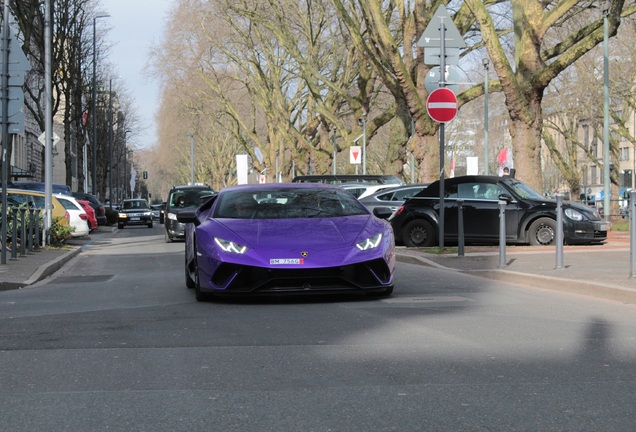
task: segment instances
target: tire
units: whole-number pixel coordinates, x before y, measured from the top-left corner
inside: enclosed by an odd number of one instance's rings
[[[200,288],[200,284],[198,267],[197,252],[197,248],[196,239],[193,239],[194,244],[193,247],[193,271],[195,278],[193,281],[193,287],[195,291],[195,297],[198,302],[203,302],[211,300],[214,296],[211,294],[202,292]],[[186,271],[187,273],[187,266]]]
[[[118,229],[123,229],[124,227],[124,225],[122,224],[118,224]]]
[[[533,222],[530,226],[528,231],[529,243],[534,246],[549,246],[555,244],[556,234],[556,221],[549,218],[540,218]]]
[[[423,219],[415,219],[406,224],[402,232],[402,241],[406,247],[430,247],[434,246],[436,242],[435,235],[435,230],[429,222]]]
[[[146,226],[149,228],[153,228],[153,223],[151,222]]]
[[[186,287],[190,289],[192,289],[196,287],[197,281],[191,278],[187,260],[187,254],[183,254],[185,255],[185,277]],[[197,278],[196,273],[196,262],[194,262],[195,272],[195,279]],[[195,256],[195,261],[196,259],[196,254]]]

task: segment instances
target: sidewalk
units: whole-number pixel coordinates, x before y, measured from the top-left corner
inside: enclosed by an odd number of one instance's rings
[[[0,291],[20,288],[31,285],[51,275],[61,268],[68,261],[80,253],[83,246],[88,244],[97,236],[113,232],[114,228],[101,226],[87,237],[75,239],[69,239],[66,246],[61,248],[40,248],[35,251],[22,256],[18,250],[16,259],[11,259],[11,252],[7,250],[7,260],[6,264],[0,264]]]
[[[630,278],[630,242],[629,233],[611,231],[605,244],[585,246],[564,246],[562,268],[557,268],[556,247],[506,246],[504,266],[500,266],[499,246],[466,247],[464,256],[459,256],[453,247],[454,253],[434,254],[418,248],[398,248],[398,261],[429,266],[461,272],[490,279],[539,288],[570,292],[620,301],[628,303],[636,303],[636,278]]]
[[[611,231],[605,244],[589,246],[564,246],[562,268],[556,269],[556,247],[506,246],[505,266],[500,267],[499,246],[466,246],[464,256],[458,256],[455,248],[449,248],[453,253],[438,254],[428,253],[426,249],[397,247],[397,261],[456,271],[491,279],[539,288],[572,292],[630,303],[636,303],[636,278],[630,278],[630,242],[629,233]],[[51,275],[76,255],[95,238],[116,231],[115,227],[100,227],[97,231],[90,234],[88,238],[71,239],[67,248],[59,249],[44,249],[11,261],[7,253],[7,265],[0,264],[0,290],[16,289],[31,285]]]

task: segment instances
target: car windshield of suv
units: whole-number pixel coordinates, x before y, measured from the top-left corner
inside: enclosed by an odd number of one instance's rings
[[[541,194],[528,185],[517,180],[511,180],[506,183],[514,190],[517,195],[523,199],[535,199],[544,200],[547,198]]]
[[[123,206],[124,209],[148,209],[148,206],[145,200],[139,200],[137,201],[124,201]]]
[[[189,190],[186,189],[173,192],[168,203],[170,208],[175,208],[179,209],[184,208],[195,208],[202,204],[203,198],[208,197],[213,195],[213,192],[209,190]]]

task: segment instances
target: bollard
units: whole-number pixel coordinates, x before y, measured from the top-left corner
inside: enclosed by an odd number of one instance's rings
[[[630,269],[631,267],[630,276],[632,278],[636,278],[636,190],[632,190],[630,193],[629,211],[630,217]]]
[[[498,202],[499,208],[499,268],[506,268],[506,232],[505,209],[507,202],[505,201],[500,201]]]
[[[464,256],[464,238],[463,203],[464,199],[457,199],[458,211],[458,256]]]
[[[33,247],[34,225],[34,214],[35,210],[31,207],[28,211],[29,214],[28,219],[28,231],[27,246],[28,254],[33,254]]]
[[[563,263],[563,245],[564,241],[563,226],[563,194],[555,194],[557,205],[556,237],[555,239],[556,247],[556,264],[555,269],[560,269],[564,268]]]
[[[21,209],[20,207],[21,218],[20,216],[21,222],[21,227],[20,248],[20,256],[26,256],[25,237],[26,239],[26,216],[25,218],[27,208],[22,207]]]
[[[12,239],[11,252],[11,260],[17,260],[17,216],[19,209],[16,207],[12,207],[13,215]]]
[[[38,208],[35,215],[35,243],[36,249],[35,247],[36,252],[40,252],[40,217],[42,213],[42,210]]]

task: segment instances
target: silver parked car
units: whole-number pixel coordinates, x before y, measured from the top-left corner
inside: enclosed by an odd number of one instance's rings
[[[377,207],[389,207],[394,212],[401,206],[403,205],[406,199],[411,197],[418,193],[423,189],[429,185],[427,184],[407,184],[378,191],[358,200],[372,212]]]

